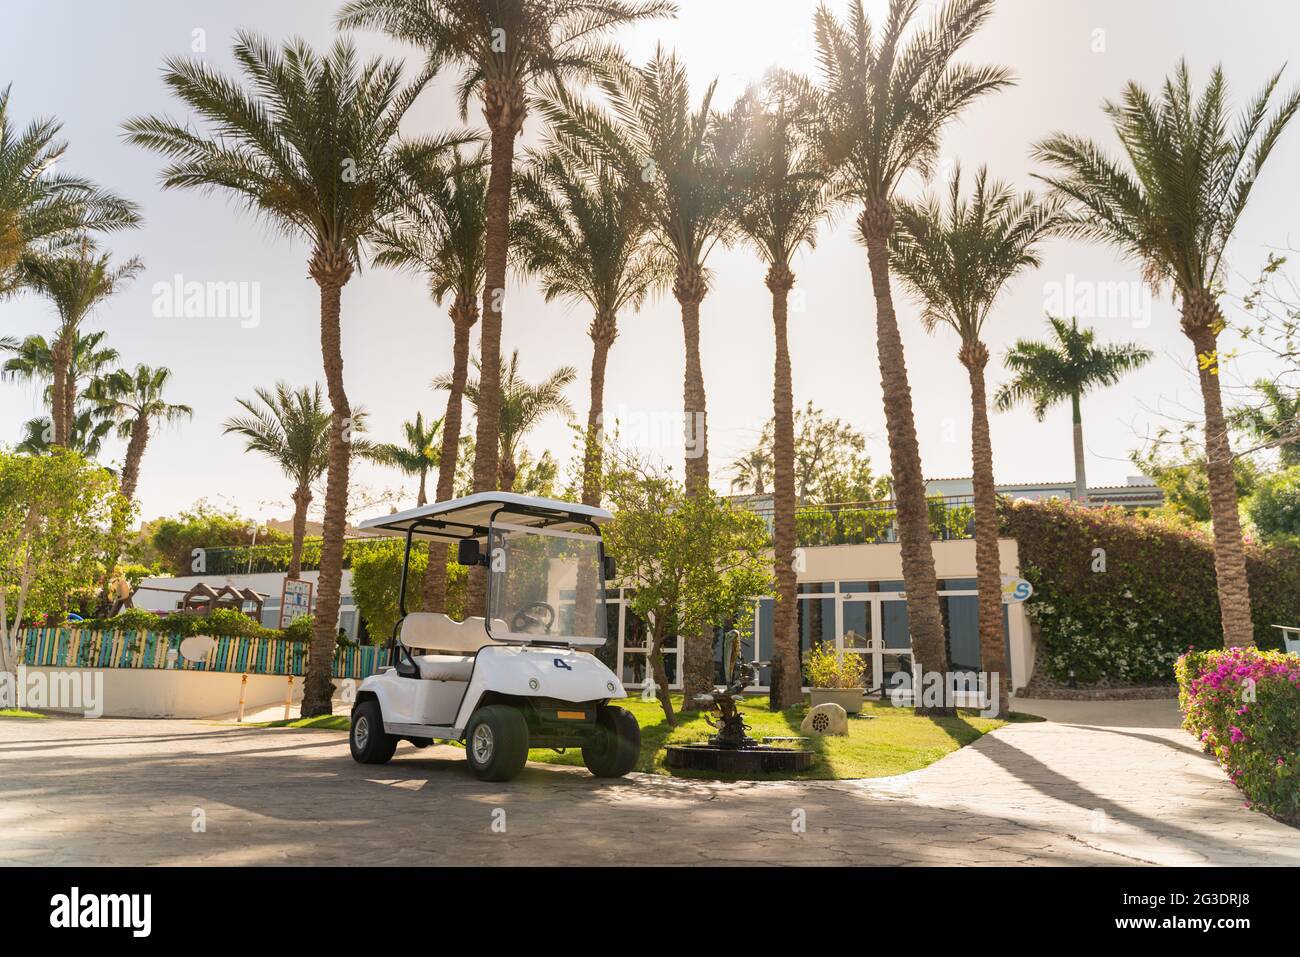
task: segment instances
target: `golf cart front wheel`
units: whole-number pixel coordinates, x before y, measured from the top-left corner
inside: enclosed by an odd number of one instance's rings
[[[595,739],[582,749],[584,764],[595,777],[613,778],[625,775],[634,769],[639,756],[641,739],[639,726],[634,716],[623,708],[608,705],[600,708],[597,714],[597,733]]]
[[[394,755],[398,742],[398,738],[385,732],[380,706],[376,700],[369,699],[359,703],[352,713],[350,733],[350,748],[352,756],[357,762],[365,764],[386,764]]]
[[[472,771],[481,781],[508,781],[517,776],[526,763],[528,750],[528,724],[520,710],[509,705],[496,704],[483,707],[474,713],[468,726],[465,742],[467,759]]]

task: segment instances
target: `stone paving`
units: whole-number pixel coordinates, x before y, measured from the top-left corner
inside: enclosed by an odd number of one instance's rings
[[[1243,808],[1240,795],[1177,724],[1169,703],[1021,702],[1021,710],[1054,715],[1058,720],[1010,725],[916,773],[873,781],[721,784],[637,774],[611,783],[571,769],[532,764],[510,784],[481,784],[468,773],[459,749],[401,747],[389,766],[360,766],[349,758],[344,734],[320,731],[246,728],[191,721],[100,719],[0,720],[0,863],[106,865],[151,864],[854,864],[947,865],[1300,864],[1300,831]]]

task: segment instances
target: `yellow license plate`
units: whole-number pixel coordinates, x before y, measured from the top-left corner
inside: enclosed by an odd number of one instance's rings
[[[587,714],[583,711],[557,711],[556,713],[558,719],[572,720],[584,720]]]

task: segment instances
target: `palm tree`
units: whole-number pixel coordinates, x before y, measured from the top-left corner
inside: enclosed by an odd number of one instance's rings
[[[760,441],[759,445],[734,460],[730,467],[733,475],[730,485],[731,493],[748,493],[756,495],[767,495],[768,484],[774,467],[772,455],[768,443]]]
[[[471,332],[479,317],[477,298],[483,286],[485,273],[486,197],[488,178],[484,151],[480,151],[468,161],[408,163],[407,175],[410,185],[396,214],[380,228],[374,240],[375,263],[422,274],[437,305],[450,298],[449,314],[453,325],[453,365],[442,429],[436,500],[445,501],[455,497],[462,427],[463,392],[468,373]],[[446,546],[430,541],[430,560],[424,583],[423,608],[427,611],[444,611],[446,602],[446,565],[439,553]]]
[[[140,363],[132,370],[120,369],[93,382],[85,397],[93,405],[96,418],[116,425],[118,437],[128,442],[120,479],[120,492],[129,501],[133,501],[142,462],[153,423],[174,424],[193,418],[193,410],[189,405],[167,403],[164,394],[173,373],[166,367],[151,368]]]
[[[796,281],[791,262],[800,248],[815,246],[817,228],[833,206],[834,194],[812,141],[807,134],[810,98],[798,94],[807,86],[796,78],[774,79],[765,95],[755,90],[744,95],[725,119],[717,139],[720,159],[740,183],[735,210],[736,225],[767,265],[766,284],[771,294],[775,342],[773,401],[773,557],[777,591],[774,618],[771,700],[772,710],[782,710],[802,701],[802,676],[796,615],[797,576],[794,566],[796,547],[795,433],[792,374],[788,337],[788,296]]]
[[[416,506],[423,506],[427,503],[426,482],[429,471],[438,467],[441,454],[439,445],[443,423],[441,419],[433,419],[426,425],[421,412],[417,412],[415,420],[403,422],[404,444],[385,443],[375,444],[372,457],[377,461],[395,468],[406,474],[418,476],[419,482]]]
[[[133,258],[115,268],[111,265],[109,253],[98,253],[88,241],[82,241],[75,249],[55,254],[26,257],[24,268],[28,284],[52,302],[58,315],[59,327],[50,344],[50,371],[53,445],[67,446],[76,407],[78,378],[72,371],[74,354],[82,323],[94,309],[125,285],[144,268],[139,258]]]
[[[53,353],[50,343],[41,335],[30,335],[20,340],[9,338],[0,339],[0,352],[9,352],[13,354],[0,368],[0,378],[44,384],[43,397],[47,406],[53,409]],[[117,349],[101,345],[107,333],[103,331],[84,333],[77,331],[70,351],[66,382],[68,391],[75,396],[82,394],[82,382],[90,382],[118,363]]]
[[[1152,352],[1133,343],[1095,345],[1095,330],[1079,328],[1077,318],[1067,321],[1048,316],[1051,337],[1048,341],[1018,340],[1006,355],[1005,364],[1016,376],[996,391],[994,402],[998,411],[1007,411],[1020,402],[1029,402],[1037,420],[1041,422],[1052,405],[1069,400],[1072,410],[1076,500],[1085,503],[1088,499],[1080,400],[1091,390],[1114,385],[1126,374],[1142,367],[1154,357]]]
[[[486,200],[485,272],[481,342],[483,394],[477,417],[474,491],[491,490],[498,476],[498,431],[502,400],[501,337],[511,221],[510,213],[515,142],[529,110],[529,97],[539,80],[584,82],[596,68],[621,58],[619,50],[596,39],[616,27],[676,13],[674,4],[664,0],[448,0],[435,4],[422,0],[351,0],[338,15],[341,26],[378,28],[393,37],[425,49],[431,70],[452,62],[463,69],[457,95],[462,120],[467,118],[470,97],[478,96],[490,134],[490,172]],[[478,567],[470,574],[467,603],[471,613],[482,610],[487,580]]]
[[[85,406],[73,416],[66,448],[92,460],[98,457],[102,449],[103,442],[112,428],[112,422],[96,420],[93,408]],[[19,453],[33,455],[49,453],[54,447],[52,440],[53,430],[51,420],[42,417],[27,420],[22,427],[21,437],[14,449]]]
[[[140,219],[138,206],[102,189],[89,180],[54,171],[66,151],[67,143],[57,138],[62,125],[50,118],[35,119],[20,131],[12,125],[9,111],[10,87],[0,91],[0,297],[10,294],[26,282],[21,264],[29,254],[46,254],[81,238],[87,231],[110,231],[138,226]]]
[[[161,117],[134,118],[125,125],[129,141],[166,155],[172,162],[163,172],[163,187],[227,191],[285,235],[304,238],[311,246],[308,273],[319,287],[322,351],[331,421],[317,607],[303,698],[303,716],[331,714],[331,667],[336,642],[353,416],[344,386],[340,315],[341,291],[361,262],[362,247],[401,196],[401,176],[394,145],[402,117],[430,77],[427,70],[408,86],[401,86],[402,63],[377,57],[360,64],[352,43],[340,38],[324,56],[300,40],[291,40],[278,49],[253,34],[239,33],[233,50],[249,88],[199,61],[172,57],[165,63],[164,82],[211,130],[207,134]],[[432,156],[448,146],[444,141],[419,143]]]
[[[236,399],[247,414],[223,422],[223,434],[235,433],[245,438],[245,450],[263,455],[275,462],[294,485],[292,500],[294,504],[292,548],[287,578],[300,579],[308,509],[313,497],[312,485],[326,472],[328,465],[331,413],[325,406],[320,384],[294,389],[284,382],[277,382],[274,391],[259,387],[255,390],[256,400]]]
[[[1181,61],[1156,97],[1134,83],[1128,83],[1119,101],[1103,105],[1128,158],[1128,169],[1107,156],[1098,145],[1073,135],[1055,134],[1034,147],[1034,157],[1056,169],[1042,178],[1073,204],[1074,215],[1067,224],[1068,234],[1118,247],[1140,264],[1151,285],[1171,283],[1181,302],[1181,328],[1194,347],[1205,412],[1206,454],[1212,507],[1216,573],[1225,644],[1232,647],[1255,643],[1233,468],[1233,457],[1220,389],[1217,338],[1225,324],[1215,290],[1222,277],[1223,253],[1267,158],[1300,104],[1300,89],[1287,95],[1270,120],[1266,113],[1281,76],[1278,71],[1235,121],[1228,115],[1225,80],[1217,66],[1199,97],[1193,92],[1186,63]]]
[[[524,380],[519,372],[519,351],[514,350],[502,373],[502,403],[498,434],[500,471],[497,480],[498,489],[512,491],[523,453],[522,441],[527,434],[548,415],[559,414],[571,419],[575,412],[562,391],[577,378],[577,370],[571,366],[560,367],[539,383],[533,384]],[[473,379],[466,383],[465,396],[477,411],[481,396],[479,379]],[[444,389],[450,386],[450,377],[444,375],[434,380],[434,388]],[[473,363],[475,369],[480,371],[480,361],[476,358]]]
[[[823,82],[819,92],[821,149],[828,165],[839,172],[846,195],[863,204],[857,225],[867,252],[877,310],[877,342],[911,638],[917,661],[929,672],[947,673],[947,653],[931,544],[927,502],[904,354],[890,288],[888,243],[895,226],[892,201],[900,180],[910,171],[933,172],[941,130],[977,98],[1011,84],[1011,74],[1003,68],[952,63],[952,58],[992,14],[992,0],[948,0],[929,25],[904,39],[920,0],[891,0],[883,29],[876,36],[859,0],[851,0],[846,23],[842,23],[823,5],[816,14],[815,33]],[[919,709],[926,713],[950,713],[949,707]]]
[[[527,272],[540,276],[546,301],[562,298],[589,306],[594,314],[587,329],[593,345],[587,427],[584,443],[582,503],[597,506],[601,499],[602,452],[600,434],[603,412],[604,384],[608,354],[618,334],[618,315],[625,307],[637,311],[651,290],[665,281],[669,271],[668,260],[648,236],[647,193],[638,180],[625,180],[603,163],[588,165],[555,143],[551,152],[532,155],[528,171],[518,182],[521,211],[513,241],[518,261]]]
[[[698,108],[693,110],[686,67],[676,56],[659,46],[650,61],[640,68],[621,66],[602,71],[597,81],[614,114],[585,103],[563,88],[548,88],[540,106],[561,141],[573,152],[606,162],[630,182],[642,181],[650,190],[649,208],[656,240],[672,258],[675,269],[672,290],[680,305],[685,347],[683,402],[686,458],[685,485],[688,495],[704,495],[709,487],[707,405],[700,351],[700,306],[708,290],[705,262],[714,246],[729,239],[732,231],[733,179],[719,161],[715,146],[715,118],[711,109],[716,80],[707,87]],[[697,636],[685,642],[683,667],[684,709],[694,708],[695,697],[713,686],[713,656],[709,637]]]
[[[1252,387],[1262,399],[1259,403],[1234,410],[1230,418],[1231,426],[1245,430],[1268,447],[1276,446],[1279,450],[1279,463],[1282,468],[1300,466],[1300,391],[1290,390],[1280,383],[1269,379],[1257,379]]]
[[[891,240],[891,266],[924,308],[921,319],[928,332],[942,324],[951,327],[961,340],[957,356],[969,374],[972,408],[972,451],[979,631],[983,674],[996,676],[998,715],[1009,712],[1009,677],[1006,667],[994,470],[986,395],[985,369],[990,355],[982,335],[996,298],[1015,275],[1040,264],[1036,246],[1056,224],[1060,205],[1052,201],[1040,202],[1031,191],[1019,194],[1003,183],[989,181],[985,167],[978,169],[971,198],[961,196],[961,171],[958,166],[952,178],[946,208],[934,196],[921,203],[897,203],[895,210],[898,226]]]

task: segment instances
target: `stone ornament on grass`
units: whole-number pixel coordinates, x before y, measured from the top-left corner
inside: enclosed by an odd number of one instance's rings
[[[848,720],[847,713],[842,706],[832,703],[824,703],[813,707],[807,714],[800,727],[801,731],[814,733],[820,735],[848,735]]]

